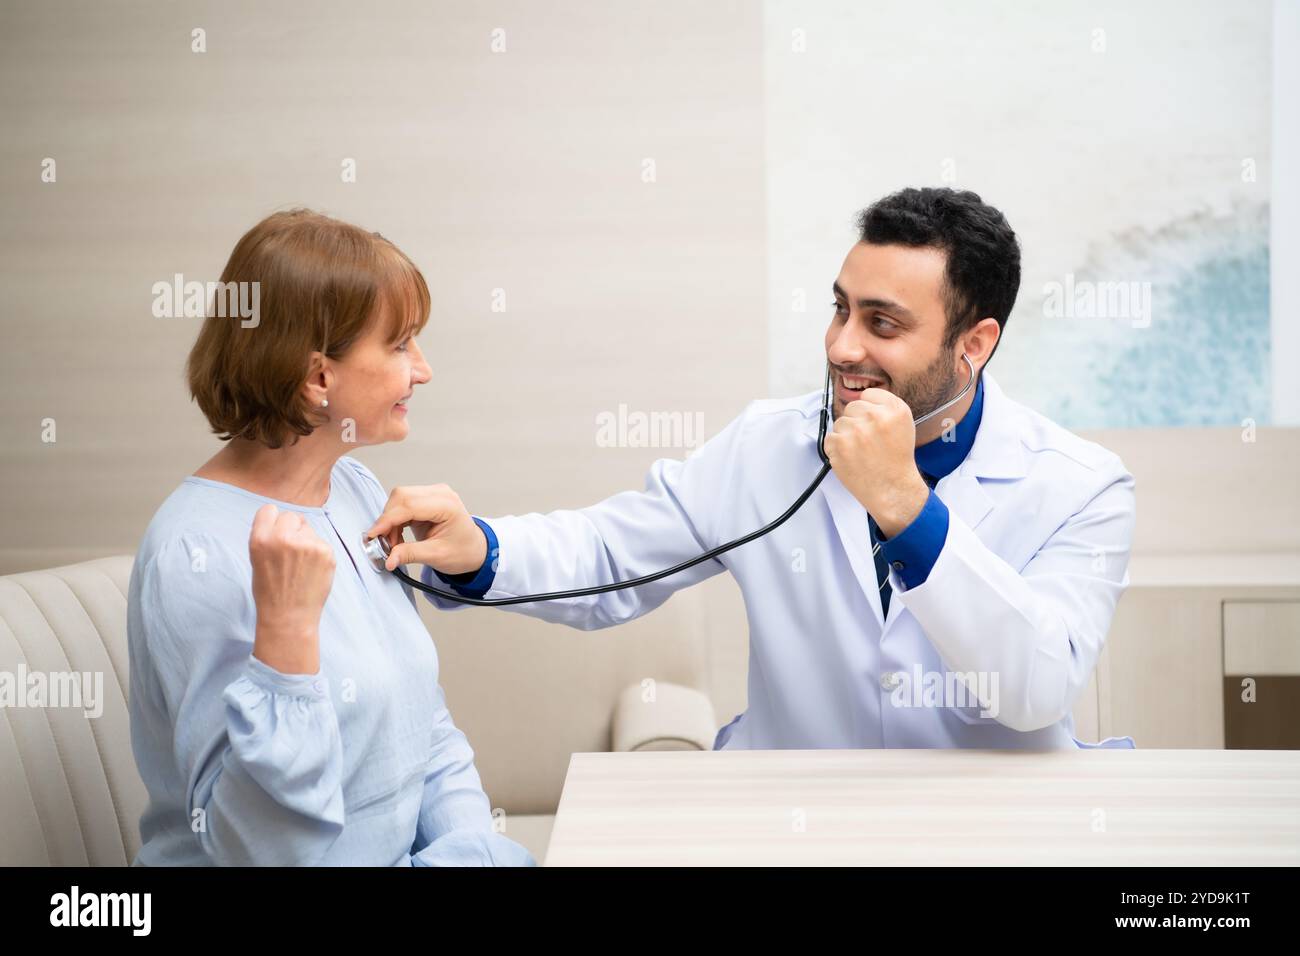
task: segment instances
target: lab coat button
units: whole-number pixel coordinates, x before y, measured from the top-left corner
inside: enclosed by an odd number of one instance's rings
[[[887,672],[881,675],[880,684],[883,689],[891,692],[897,688],[901,682],[901,678],[899,674],[895,672]]]

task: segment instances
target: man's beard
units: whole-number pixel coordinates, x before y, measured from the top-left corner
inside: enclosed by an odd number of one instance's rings
[[[945,350],[941,349],[935,360],[923,370],[905,381],[888,383],[888,389],[908,405],[915,420],[932,411],[950,400],[959,390],[960,384],[956,373]],[[834,402],[836,418],[843,413],[845,403],[838,399]]]

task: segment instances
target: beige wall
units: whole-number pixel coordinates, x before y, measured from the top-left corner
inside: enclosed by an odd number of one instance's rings
[[[1127,429],[1084,430],[1080,434],[1117,452],[1135,477],[1138,506],[1134,546],[1136,575],[1140,576],[1149,556],[1285,553],[1300,553],[1300,495],[1297,491],[1300,468],[1300,428],[1254,428]],[[1207,387],[1220,387],[1219,383],[1207,383]]]

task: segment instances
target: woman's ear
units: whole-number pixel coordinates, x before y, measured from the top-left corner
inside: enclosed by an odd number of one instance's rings
[[[303,387],[309,406],[314,409],[326,408],[330,392],[335,382],[335,374],[328,359],[319,351],[313,351],[309,357],[309,371]]]

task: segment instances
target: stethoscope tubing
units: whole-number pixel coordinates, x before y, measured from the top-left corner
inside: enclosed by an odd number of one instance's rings
[[[528,595],[497,598],[474,598],[429,585],[411,576],[400,566],[392,571],[394,576],[418,590],[458,604],[482,607],[497,607],[591,596],[645,585],[679,573],[766,535],[778,528],[797,512],[820,485],[832,468],[824,449],[824,442],[831,415],[831,368],[828,362],[819,425],[817,450],[823,464],[815,478],[784,513],[768,524],[744,536],[711,549],[671,567],[624,581],[590,587]],[[916,426],[922,424],[960,401],[975,384],[976,370],[969,356],[962,354],[970,373],[968,382],[954,398],[913,421]],[[387,540],[382,537],[363,542],[363,547],[376,570],[386,570],[383,563],[389,549]]]

